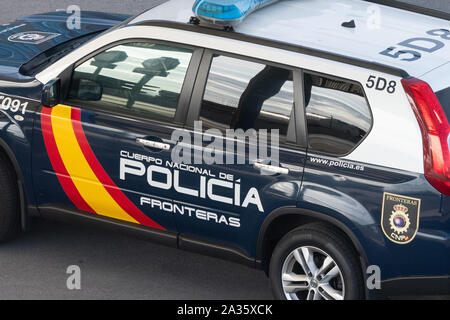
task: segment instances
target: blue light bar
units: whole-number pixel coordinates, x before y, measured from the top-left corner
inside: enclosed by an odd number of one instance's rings
[[[239,23],[254,11],[279,0],[196,0],[193,7],[193,11],[197,18],[203,21],[224,26],[232,26]]]

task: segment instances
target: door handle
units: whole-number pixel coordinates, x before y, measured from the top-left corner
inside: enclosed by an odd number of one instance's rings
[[[266,164],[256,161],[253,166],[254,166],[255,169],[263,170],[274,174],[289,174],[289,169],[280,167],[278,166],[274,166]]]
[[[142,139],[143,138],[138,138],[136,141],[137,143],[146,147],[151,148],[162,150],[166,150],[164,151],[170,150],[171,146],[168,144],[160,142]]]

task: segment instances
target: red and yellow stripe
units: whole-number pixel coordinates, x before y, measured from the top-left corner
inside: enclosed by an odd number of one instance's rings
[[[43,108],[41,115],[42,128],[45,145],[54,170],[66,194],[79,210],[151,227],[163,230],[165,229],[147,216],[131,202],[112,180],[101,165],[90,146],[85,135],[81,122],[81,110],[69,106],[59,105],[52,108]]]

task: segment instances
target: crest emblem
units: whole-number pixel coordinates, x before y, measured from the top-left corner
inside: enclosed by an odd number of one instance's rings
[[[36,45],[52,39],[56,37],[60,36],[60,34],[54,33],[35,31],[30,31],[26,32],[22,32],[17,34],[11,35],[8,39],[8,41],[14,42],[25,43],[34,44]]]
[[[384,193],[382,210],[381,225],[384,233],[390,241],[400,244],[406,244],[412,241],[416,235],[419,227],[420,204],[421,200],[419,199],[388,193]]]

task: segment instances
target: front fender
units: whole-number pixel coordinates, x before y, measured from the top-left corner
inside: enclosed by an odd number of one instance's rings
[[[40,90],[41,84],[37,82],[18,84],[14,85],[13,83],[0,81],[0,147],[9,158],[23,187],[25,201],[28,206],[34,206],[36,202],[33,185],[32,172],[32,157],[31,148],[35,116],[40,107],[40,102],[36,98],[37,94]]]

